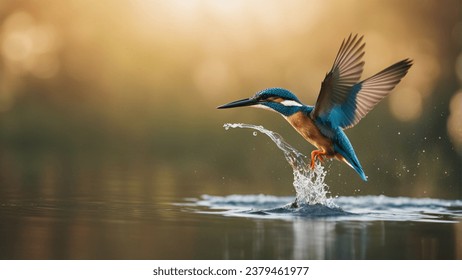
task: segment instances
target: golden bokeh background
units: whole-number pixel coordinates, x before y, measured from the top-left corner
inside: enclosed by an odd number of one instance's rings
[[[3,183],[0,193],[15,188],[38,195],[53,195],[69,179],[77,190],[87,190],[95,176],[105,183],[119,179],[142,178],[143,184],[119,186],[123,192],[156,195],[160,193],[179,194],[192,190],[193,194],[263,193],[274,194],[293,194],[290,169],[277,149],[263,136],[253,137],[248,131],[224,130],[221,126],[228,121],[260,124],[283,135],[287,141],[306,154],[312,149],[281,117],[260,110],[242,109],[218,111],[215,106],[251,95],[266,87],[283,87],[292,91],[307,105],[315,102],[322,79],[331,66],[342,39],[352,33],[364,34],[366,44],[364,79],[403,58],[412,58],[415,64],[399,86],[356,127],[346,131],[369,178],[364,184],[352,170],[338,162],[328,163],[328,182],[333,195],[377,194],[425,197],[462,198],[462,1],[375,1],[297,1],[227,1],[223,0],[161,1],[22,0],[0,2],[0,178]]]

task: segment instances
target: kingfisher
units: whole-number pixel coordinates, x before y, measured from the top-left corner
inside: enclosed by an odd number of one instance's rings
[[[412,59],[407,58],[396,63],[368,78],[360,81],[364,65],[363,57],[365,44],[362,37],[350,34],[347,38],[343,40],[331,69],[322,81],[320,91],[314,106],[305,105],[291,91],[281,88],[269,88],[258,92],[252,97],[231,102],[217,107],[217,109],[222,109],[249,106],[274,111],[282,115],[303,138],[318,149],[311,151],[311,157],[310,168],[314,168],[316,160],[322,161],[333,158],[342,161],[351,167],[358,173],[362,180],[367,181],[367,177],[344,130],[355,126],[375,105],[389,94],[407,73],[413,63]]]

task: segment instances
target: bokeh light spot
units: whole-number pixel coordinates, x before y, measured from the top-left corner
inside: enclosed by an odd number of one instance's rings
[[[450,114],[447,123],[447,127],[449,135],[454,144],[462,155],[462,91],[457,92],[451,99],[450,104]]]
[[[390,95],[389,103],[390,103],[392,113],[395,118],[401,121],[411,121],[415,120],[420,117],[422,110],[422,98],[420,94],[417,90],[410,88],[404,88]]]
[[[56,52],[59,44],[55,28],[50,24],[37,23],[27,12],[20,11],[13,14],[7,18],[2,29],[1,53],[10,67],[16,69],[20,73],[29,73],[39,78],[48,78],[52,77],[58,72],[59,66],[59,61],[56,56]]]
[[[462,53],[460,53],[457,58],[455,64],[455,69],[457,76],[460,81],[462,81]]]

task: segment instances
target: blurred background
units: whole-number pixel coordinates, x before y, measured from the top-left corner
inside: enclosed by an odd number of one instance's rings
[[[249,96],[266,87],[284,87],[295,93],[304,103],[314,104],[324,75],[329,71],[342,40],[351,33],[364,34],[366,44],[364,79],[403,58],[414,58],[414,66],[390,96],[379,104],[359,125],[346,131],[369,178],[367,183],[362,182],[354,171],[340,162],[327,163],[327,182],[333,195],[380,195],[462,199],[462,4],[461,0],[429,1],[272,1],[193,1],[105,0],[99,1],[17,0],[0,2],[0,196],[14,195],[36,197],[104,195],[107,191],[127,197],[192,196],[207,194],[260,193],[293,196],[292,171],[275,145],[264,135],[253,136],[250,130],[223,130],[223,123],[242,122],[262,125],[283,135],[286,140],[307,155],[313,148],[300,137],[283,118],[266,111],[250,109],[215,110],[218,105]]]

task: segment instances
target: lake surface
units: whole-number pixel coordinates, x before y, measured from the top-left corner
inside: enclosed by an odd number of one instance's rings
[[[394,198],[380,196],[344,197],[333,200],[342,210],[318,205],[306,205],[293,209],[289,207],[294,198],[259,195],[247,195],[186,197],[171,197],[143,198],[129,202],[122,197],[117,198],[110,195],[111,200],[96,196],[47,199],[2,198],[0,202],[0,259],[462,259],[462,201],[455,201],[428,199]]]
[[[285,153],[286,158],[294,169],[294,186],[297,194],[293,196],[276,196],[257,194],[209,195],[204,188],[183,180],[181,186],[175,182],[173,174],[152,160],[122,159],[75,154],[43,154],[3,152],[0,162],[0,259],[462,259],[462,200],[376,196],[350,196],[331,198],[327,196],[324,181],[325,171],[321,165],[316,165],[315,171],[305,170],[304,156],[284,145],[282,139],[260,127],[259,131],[268,135]],[[297,197],[297,205],[292,205]]]

